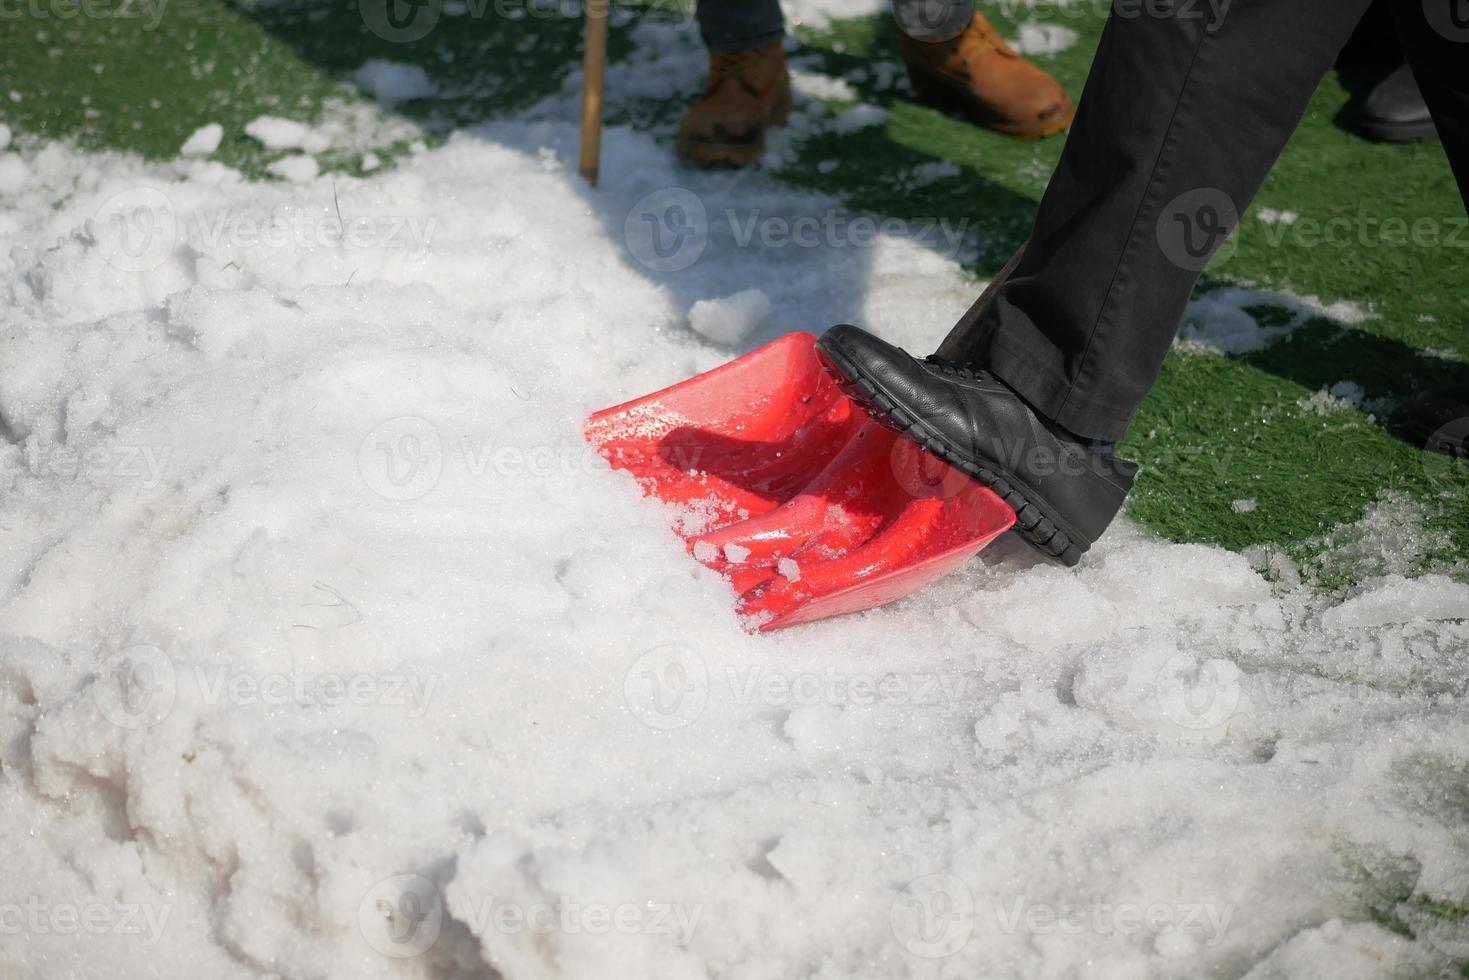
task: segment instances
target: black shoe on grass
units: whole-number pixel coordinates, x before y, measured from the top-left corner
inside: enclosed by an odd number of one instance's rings
[[[1347,124],[1352,131],[1369,140],[1394,143],[1438,140],[1438,135],[1434,121],[1408,64],[1404,63],[1378,81],[1353,109],[1349,109]]]
[[[1073,435],[1043,419],[996,376],[934,359],[919,360],[852,325],[835,325],[816,342],[817,353],[842,390],[878,421],[987,485],[1016,512],[1016,529],[1037,549],[1066,565],[1074,565],[1114,518],[1131,487],[1138,468],[1128,460],[1105,457]]]

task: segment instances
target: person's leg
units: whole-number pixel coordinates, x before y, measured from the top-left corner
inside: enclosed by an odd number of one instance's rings
[[[1097,440],[1120,439],[1161,366],[1198,276],[1252,198],[1304,112],[1306,104],[1366,7],[1369,0],[1236,0],[1231,4],[1175,4],[1175,15],[1158,17],[1156,4],[1118,4],[1104,32],[1062,158],[1043,197],[1025,254],[986,308],[976,307],[960,321],[938,351],[942,357],[994,372],[1043,416],[1077,435]]]
[[[779,0],[697,0],[696,15],[702,38],[711,52],[733,52],[759,47],[783,37],[783,21]]]
[[[1420,2],[1394,4],[1398,30],[1415,77],[1427,103],[1465,204],[1469,210],[1469,12],[1459,0],[1424,0]]]

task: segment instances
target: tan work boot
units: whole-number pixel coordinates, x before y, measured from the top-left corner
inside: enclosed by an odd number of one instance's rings
[[[956,109],[980,125],[1013,136],[1031,139],[1047,137],[1069,126],[1075,113],[1074,105],[1062,86],[1041,68],[1023,58],[1003,40],[983,15],[975,12],[966,30],[951,40],[938,43],[925,43],[899,32],[898,52],[906,63],[915,96],[922,101],[944,108]]]
[[[741,165],[757,159],[764,153],[766,128],[786,123],[791,107],[790,79],[780,40],[759,47],[735,52],[710,52],[709,76],[699,97],[680,121],[675,148],[679,158],[701,165]]]

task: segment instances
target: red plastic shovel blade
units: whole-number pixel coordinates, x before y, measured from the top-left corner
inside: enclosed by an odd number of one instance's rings
[[[740,594],[739,609],[752,629],[768,630],[870,608],[909,595],[962,564],[1014,523],[1014,513],[998,497],[966,475],[874,423],[838,390],[817,361],[810,333],[793,333],[720,367],[648,396],[596,413],[586,422],[586,437],[614,466],[635,474],[648,494],[687,508],[677,527],[698,560],[728,576]]]

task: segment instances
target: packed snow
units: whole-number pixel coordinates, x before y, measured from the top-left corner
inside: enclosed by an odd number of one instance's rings
[[[1282,556],[1162,542],[1123,519],[1076,570],[1044,565],[1010,535],[930,590],[867,614],[756,637],[741,629],[729,584],[688,557],[662,508],[584,448],[579,425],[588,412],[705,370],[781,332],[852,320],[914,349],[931,348],[979,288],[946,253],[895,231],[807,246],[739,234],[749,211],[790,223],[843,208],[835,199],[784,187],[766,174],[695,173],[673,165],[666,142],[618,126],[607,131],[599,189],[575,177],[576,135],[564,99],[549,110],[463,132],[362,179],[339,174],[253,182],[209,159],[156,163],[35,143],[7,152],[0,362],[0,710],[0,973],[22,977],[648,977],[671,978],[1372,976],[1387,970],[1428,975],[1469,954],[1463,922],[1424,911],[1469,903],[1469,669],[1465,587],[1441,576],[1406,580],[1392,564],[1424,543],[1413,513],[1392,500],[1332,541],[1352,567],[1384,569],[1347,596],[1315,591]],[[246,131],[271,147],[312,151],[305,123],[256,120]],[[1193,323],[1230,307],[1214,293]]]

